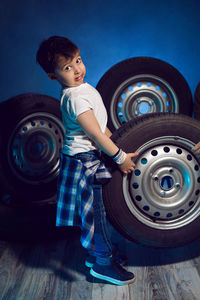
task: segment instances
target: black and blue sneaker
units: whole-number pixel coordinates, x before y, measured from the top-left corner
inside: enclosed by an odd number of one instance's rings
[[[92,268],[96,261],[96,257],[92,255],[87,255],[85,262],[85,266],[89,268]]]
[[[124,285],[132,283],[135,281],[135,275],[131,272],[126,271],[121,265],[112,259],[110,265],[100,265],[96,263],[95,262],[93,266],[90,270],[90,274],[94,277],[99,279],[104,280],[117,285]]]

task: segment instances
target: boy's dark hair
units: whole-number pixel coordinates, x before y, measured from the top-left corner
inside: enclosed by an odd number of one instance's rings
[[[44,70],[47,73],[53,73],[58,59],[60,56],[64,56],[67,59],[73,59],[74,55],[79,51],[78,47],[70,40],[64,37],[56,36],[52,36],[46,40],[42,41],[37,52],[36,56],[36,60]]]

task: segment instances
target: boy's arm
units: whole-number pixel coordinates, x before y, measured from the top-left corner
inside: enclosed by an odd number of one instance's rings
[[[109,137],[111,137],[112,133],[107,126],[106,129],[105,134]]]
[[[102,132],[98,122],[93,112],[93,110],[89,110],[77,116],[77,120],[79,124],[88,136],[98,147],[100,149],[104,152],[109,156],[113,156],[117,153],[119,149],[113,142],[106,134]],[[134,170],[135,165],[132,160],[132,158],[138,155],[138,153],[128,153],[125,161],[123,164],[119,165],[120,170],[126,174]]]

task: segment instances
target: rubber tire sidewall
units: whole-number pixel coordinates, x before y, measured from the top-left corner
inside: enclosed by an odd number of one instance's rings
[[[10,194],[13,202],[22,200],[28,203],[29,201],[36,202],[43,199],[48,202],[48,199],[53,197],[56,193],[57,189],[57,178],[48,183],[43,183],[36,185],[27,184],[23,181],[16,177],[16,176],[11,169],[8,160],[8,145],[9,139],[17,125],[21,120],[30,114],[43,112],[48,113],[57,118],[61,121],[61,115],[59,101],[56,99],[50,96],[32,93],[16,96],[5,101],[0,104],[0,152],[1,150],[0,165],[1,193],[5,193]]]
[[[199,82],[195,90],[194,97],[194,118],[198,120],[200,120],[200,82]]]
[[[200,217],[184,227],[171,230],[161,230],[146,226],[137,219],[129,210],[124,198],[122,187],[122,183],[123,175],[115,166],[112,170],[112,180],[104,187],[103,192],[104,203],[108,217],[115,227],[126,237],[131,240],[146,246],[157,247],[177,247],[188,243],[200,237]],[[171,114],[153,114],[151,115],[147,115],[134,121],[129,121],[116,131],[112,137],[113,141],[126,152],[134,152],[142,145],[152,139],[165,136],[179,136],[187,139],[195,143],[199,142],[200,130],[200,124],[195,120],[187,116]]]
[[[191,91],[187,82],[180,72],[175,68],[171,65],[164,61],[156,58],[148,57],[136,57],[127,59],[118,63],[109,69],[102,77],[98,83],[96,87],[102,97],[108,113],[109,117],[108,122],[108,126],[112,132],[115,128],[110,116],[111,114],[110,109],[111,100],[115,92],[119,86],[121,84],[126,80],[134,76],[144,74],[149,74],[157,76],[165,80],[174,91],[178,99],[179,105],[179,113],[189,115],[187,116],[192,116],[193,110],[193,100],[192,96]]]

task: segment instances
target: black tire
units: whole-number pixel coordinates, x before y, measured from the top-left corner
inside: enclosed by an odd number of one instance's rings
[[[125,176],[115,167],[111,168],[112,172],[112,179],[103,189],[104,202],[108,217],[115,227],[119,231],[127,238],[147,246],[156,247],[176,247],[190,242],[200,237],[200,189],[199,184],[200,180],[199,157],[190,149],[199,141],[200,135],[200,126],[199,122],[187,116],[175,114],[162,114],[150,114],[128,122],[121,127],[113,134],[112,138],[115,143],[126,152],[133,152],[137,151],[140,153],[135,162],[136,165],[135,170],[131,175]]]
[[[49,96],[37,94],[23,94],[12,98],[0,104],[0,168],[1,190],[1,199],[6,202],[15,205],[18,203],[24,203],[24,205],[50,203],[56,201],[56,189],[57,177],[59,169],[59,152],[62,145],[64,134],[64,129],[61,120],[61,114],[58,100]]]
[[[194,118],[198,120],[200,120],[200,82],[199,82],[195,90],[194,97]]]
[[[100,80],[97,85],[97,89],[101,94],[109,115],[108,126],[111,130],[118,128],[124,123],[134,118],[148,113],[161,112],[168,112],[185,114],[191,117],[193,110],[193,101],[190,89],[186,81],[179,71],[166,62],[152,57],[137,57],[135,58],[127,59],[116,64],[107,71]]]

